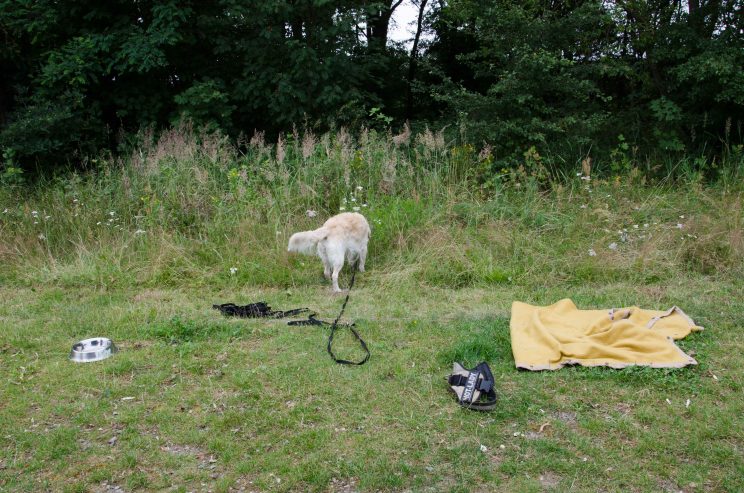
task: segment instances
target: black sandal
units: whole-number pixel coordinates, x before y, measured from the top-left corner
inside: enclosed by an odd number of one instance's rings
[[[489,411],[495,408],[497,400],[497,395],[494,388],[495,380],[489,367],[485,361],[480,363],[473,369],[469,371],[456,361],[453,365],[453,371],[448,380],[451,389],[456,395],[458,399],[458,403],[465,408],[483,411]]]

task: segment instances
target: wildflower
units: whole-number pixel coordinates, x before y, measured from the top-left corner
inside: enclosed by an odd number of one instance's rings
[[[361,205],[363,206],[361,207],[365,208],[369,205],[365,203]]]
[[[579,207],[582,209],[586,209],[587,207],[587,205],[585,204],[583,204]]]
[[[38,211],[35,210],[31,212],[32,216],[38,216]]]
[[[34,224],[39,224],[39,222],[38,221],[34,221]]]
[[[679,217],[680,219],[684,219],[686,217],[684,215],[680,215]]]
[[[681,223],[677,223],[676,228],[681,229],[682,229],[684,225]]]
[[[101,221],[99,221],[95,224],[97,225],[101,225]]]
[[[73,203],[77,203],[79,202],[77,198],[74,198],[73,201]]]
[[[47,215],[43,218],[46,220],[50,219],[52,217],[49,215]]]
[[[582,173],[581,172],[577,172],[576,175],[578,177],[582,176]]]
[[[9,211],[6,207],[3,211],[4,214],[7,214]]]
[[[638,229],[639,227],[639,225],[635,224],[633,226],[634,229]]]
[[[341,211],[345,211],[346,209],[346,207],[342,206],[338,209]]]
[[[109,214],[111,217],[115,216],[115,212],[114,211],[110,211]]]
[[[593,257],[597,255],[595,250],[590,248],[588,252],[589,256]]]
[[[361,186],[357,186],[356,189],[358,191],[362,191],[363,189],[363,187]]]
[[[46,240],[46,238],[44,234],[39,234],[38,237],[39,240]]]
[[[649,226],[648,222],[647,224],[646,222],[643,226],[644,228],[648,228]]]
[[[488,451],[488,448],[484,445],[481,444],[480,447],[480,451],[484,453]]]
[[[352,197],[351,200],[352,202],[356,202],[356,198],[354,197]]]
[[[136,235],[140,235],[145,233],[146,231],[141,229],[137,229],[139,230],[136,230],[134,234]]]
[[[231,267],[229,270],[231,275],[235,275],[238,269],[235,267]]]
[[[352,208],[354,212],[358,212],[360,209],[360,207],[356,206]]]
[[[307,217],[312,218],[316,217],[317,216],[317,212],[313,210],[306,210],[306,213]]]
[[[590,181],[590,177],[588,176],[581,176],[581,180],[588,181]]]
[[[616,242],[613,242],[607,246],[611,250],[617,250],[618,246]]]

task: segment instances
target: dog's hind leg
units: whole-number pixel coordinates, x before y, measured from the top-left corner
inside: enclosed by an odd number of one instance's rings
[[[332,266],[328,259],[328,255],[326,246],[325,242],[319,242],[317,249],[317,253],[321,260],[323,264],[323,273],[325,278],[329,280],[331,279],[331,270]]]
[[[358,268],[359,272],[364,272],[365,270],[365,264],[367,253],[367,245],[365,244],[361,246],[358,259]]]
[[[328,263],[332,266],[332,274],[333,292],[341,292],[338,283],[338,277],[341,270],[343,268],[345,257],[343,249],[340,245],[328,244],[326,250]]]

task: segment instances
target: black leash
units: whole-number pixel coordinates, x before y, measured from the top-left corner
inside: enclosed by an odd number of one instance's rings
[[[357,263],[353,268],[352,275],[348,291],[339,314],[332,324],[322,320],[315,318],[316,313],[310,314],[307,320],[289,321],[288,325],[293,326],[297,326],[320,325],[318,326],[330,325],[331,329],[327,346],[327,352],[337,364],[351,365],[357,365],[361,366],[367,362],[371,355],[366,343],[359,334],[354,327],[354,323],[348,324],[339,324],[339,321],[343,315],[350,297],[350,293],[354,285],[357,268]],[[332,352],[332,346],[336,330],[344,327],[348,328],[359,342],[366,355],[361,361],[353,361],[339,358]]]
[[[316,318],[317,313],[311,313],[306,320],[288,321],[289,326],[331,326],[327,347],[327,351],[334,361],[339,364],[350,365],[362,365],[367,362],[370,357],[370,352],[365,342],[354,327],[354,323],[348,324],[338,324],[343,315],[350,297],[350,292],[354,285],[357,267],[355,262],[349,288],[339,314],[332,324]],[[307,308],[300,308],[284,311],[275,311],[263,301],[246,305],[236,305],[232,303],[218,304],[213,305],[213,308],[219,310],[224,316],[235,316],[245,318],[279,318],[290,317],[311,311]],[[348,328],[359,342],[366,355],[361,361],[353,361],[339,358],[332,352],[332,346],[335,334],[339,328]]]
[[[235,316],[245,318],[281,318],[294,316],[311,311],[307,308],[300,308],[284,311],[272,311],[270,306],[264,302],[258,302],[245,305],[235,305],[234,303],[214,304],[213,308],[219,310],[224,316]]]

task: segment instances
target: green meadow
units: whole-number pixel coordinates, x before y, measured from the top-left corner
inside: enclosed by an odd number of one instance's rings
[[[218,135],[177,128],[119,158],[99,157],[92,171],[71,171],[0,190],[0,492],[252,491],[441,491],[732,492],[744,490],[744,343],[741,336],[744,305],[744,211],[740,153],[710,180],[687,162],[579,162],[562,173],[549,168],[535,150],[525,154],[523,165],[495,174],[486,173],[494,157],[467,145],[450,144],[441,133],[425,131],[400,144],[382,132],[291,134],[269,144],[259,134],[239,149]],[[567,368],[553,372],[517,372],[510,348],[509,319],[512,301],[548,304],[569,297],[581,308],[636,306],[658,309],[679,306],[706,329],[678,343],[700,363],[684,369]],[[326,353],[327,327],[288,327],[285,320],[227,319],[211,308],[214,303],[267,301],[274,309],[309,307],[325,320],[334,319],[344,298],[332,295],[318,259],[287,254],[285,245],[292,232],[315,228],[339,210],[363,212],[372,227],[367,272],[358,275],[343,321],[355,321],[373,356],[361,367],[336,366]],[[492,366],[500,402],[491,414],[468,411],[458,407],[445,381],[454,360],[469,366],[485,360]],[[72,343],[92,335],[112,338],[121,351],[103,362],[76,364],[67,360]],[[340,356],[359,357],[355,341],[343,331],[336,346]],[[347,266],[340,284],[350,283]]]

